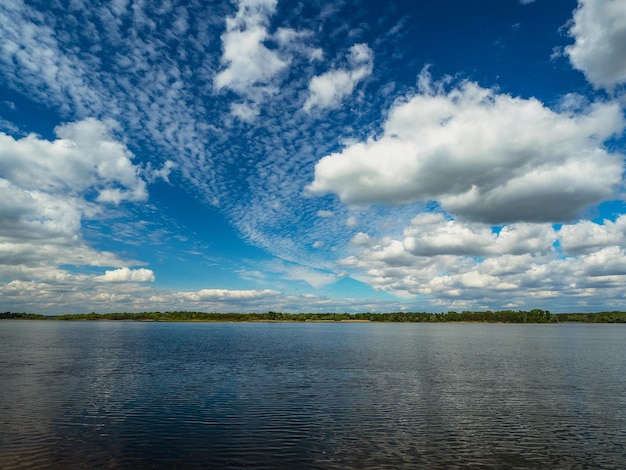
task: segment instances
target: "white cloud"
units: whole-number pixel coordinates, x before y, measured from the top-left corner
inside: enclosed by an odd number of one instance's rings
[[[323,57],[323,52],[321,48],[313,47],[308,44],[308,40],[313,36],[313,32],[308,30],[298,31],[288,28],[283,27],[278,29],[272,37],[281,48],[282,50],[296,53],[308,59],[311,62],[320,61]]]
[[[201,9],[196,1],[174,8],[171,1],[161,2],[159,19],[152,17],[147,3],[73,1],[67,15],[55,18],[52,12],[14,0],[0,4],[0,71],[9,88],[67,116],[116,116],[129,136],[149,145],[153,165],[139,170],[113,128],[106,139],[121,148],[120,159],[98,167],[98,157],[72,160],[76,150],[62,150],[61,141],[80,145],[86,155],[91,145],[69,135],[50,141],[34,136],[34,151],[23,154],[26,178],[0,171],[0,279],[15,279],[10,288],[0,284],[1,298],[27,291],[44,306],[74,302],[89,309],[159,309],[164,305],[193,309],[284,308],[298,304],[285,296],[258,297],[249,304],[226,300],[190,300],[138,284],[96,282],[96,275],[77,277],[59,266],[121,268],[141,263],[90,247],[83,237],[87,219],[112,216],[110,204],[146,200],[144,181],[168,180],[173,160],[192,192],[216,205],[246,239],[285,259],[302,261],[302,248],[319,241],[346,254],[342,264],[376,288],[404,294],[441,296],[444,302],[477,299],[499,302],[485,286],[497,293],[518,285],[518,296],[507,299],[523,306],[523,296],[542,298],[562,289],[563,295],[586,299],[599,285],[619,285],[619,263],[601,275],[600,266],[621,258],[624,244],[619,220],[602,225],[583,222],[557,230],[558,254],[549,250],[556,237],[550,224],[515,221],[551,221],[555,212],[566,219],[590,201],[605,197],[623,169],[619,155],[611,155],[601,146],[604,138],[623,124],[611,104],[590,105],[574,95],[564,98],[554,112],[535,100],[514,99],[493,90],[473,89],[486,97],[470,100],[471,87],[458,86],[449,93],[423,75],[421,93],[391,108],[384,134],[361,144],[370,154],[378,140],[410,146],[436,141],[437,125],[424,114],[440,105],[451,111],[442,118],[443,153],[423,150],[419,178],[407,183],[392,153],[388,168],[374,161],[374,178],[391,169],[381,187],[390,193],[365,195],[365,202],[438,201],[453,217],[428,225],[423,221],[407,223],[422,208],[376,206],[358,213],[335,200],[324,199],[324,211],[317,211],[317,200],[301,201],[302,175],[308,175],[316,155],[331,153],[338,139],[372,127],[370,103],[350,121],[330,130],[322,124],[313,130],[297,110],[306,99],[308,80],[315,71],[340,72],[336,88],[326,82],[314,107],[341,106],[349,87],[352,94],[371,71],[371,51],[365,46],[352,50],[344,65],[294,63],[297,55],[313,63],[323,58],[322,50],[306,45],[317,40],[311,32],[281,28],[274,20],[276,1],[239,1],[224,31],[225,3]],[[332,281],[331,250],[307,250],[303,256],[325,257],[327,271],[308,268],[279,273],[279,278],[304,280],[320,287]],[[220,111],[230,106],[231,115],[250,123],[263,111],[263,129],[242,125],[234,135],[220,125]],[[369,191],[368,174],[355,172],[347,176],[345,187]],[[317,298],[310,300],[310,308],[338,309],[342,302]],[[147,233],[136,224],[123,238],[139,243]],[[611,26],[604,32],[611,47],[620,45]],[[479,222],[514,222],[497,230]],[[210,87],[224,94],[211,103]],[[507,141],[500,146],[489,141],[491,128],[494,140]],[[412,117],[425,118],[420,126],[411,123]],[[62,162],[68,169],[67,174],[52,162]],[[231,92],[237,95],[233,104],[226,102]],[[475,153],[462,156],[462,145]],[[463,189],[466,174],[473,185]],[[379,145],[383,158],[390,147]],[[250,59],[236,53],[255,52]],[[588,33],[572,31],[577,39]],[[339,193],[339,183],[328,190]],[[265,56],[267,65],[255,62]]]
[[[317,215],[319,217],[323,218],[327,218],[334,217],[334,213],[333,211],[325,210],[318,210]]]
[[[614,246],[626,247],[626,216],[622,215],[614,222],[606,220],[601,224],[586,220],[572,225],[566,225],[561,228],[558,233],[561,246],[566,253],[573,254],[579,254],[590,253],[603,248]]]
[[[596,87],[609,88],[626,83],[626,3],[622,0],[579,0],[578,8],[574,13],[573,22],[569,32],[575,40],[574,44],[565,48],[565,52],[569,57],[572,64],[575,68],[582,71],[590,82]]]
[[[316,289],[335,282],[339,279],[336,274],[322,271],[306,267],[305,266],[291,265],[284,268],[283,278],[287,280],[303,281]]]
[[[70,197],[66,197],[59,195],[53,195],[37,190],[26,189],[13,184],[4,178],[0,178],[0,217],[2,224],[0,231],[0,237],[4,240],[23,241],[36,239],[49,241],[53,240],[70,238],[76,236],[80,229],[80,223],[82,212],[81,204]]]
[[[60,139],[49,141],[32,134],[19,140],[0,132],[0,265],[0,279],[57,279],[68,275],[60,265],[89,266],[123,266],[124,261],[114,254],[90,248],[83,238],[82,220],[103,217],[109,209],[109,202],[142,201],[147,198],[146,185],[139,175],[139,168],[131,164],[132,155],[124,145],[113,138],[114,123],[89,119],[57,127],[56,132]]]
[[[273,290],[266,289],[256,290],[239,290],[217,289],[202,289],[195,292],[182,292],[175,294],[178,297],[199,302],[211,302],[256,301],[264,298],[280,296],[280,292]]]
[[[358,247],[356,254],[344,260],[342,264],[353,272],[352,276],[362,280],[377,289],[401,295],[423,296],[424,302],[428,302],[431,308],[441,303],[451,309],[452,302],[463,298],[468,308],[475,307],[477,302],[496,304],[500,293],[507,293],[509,302],[512,289],[522,288],[520,277],[525,276],[533,264],[546,258],[527,254],[515,256],[511,255],[496,255],[481,262],[462,252],[471,252],[471,246],[461,251],[456,246],[454,250],[464,254],[439,254],[435,253],[415,255],[408,251],[403,242],[388,237],[378,240],[370,240],[368,245]],[[513,272],[505,273],[502,268],[509,269],[517,264],[521,266]],[[522,299],[533,289],[527,288],[518,296]]]
[[[497,233],[488,226],[476,223],[466,223],[446,219],[442,214],[430,213],[425,213],[417,216],[411,221],[411,226],[405,230],[403,244],[406,250],[413,255],[422,256],[448,255],[467,256],[480,256],[500,254],[519,254],[541,252],[546,252],[552,249],[555,233],[551,226],[544,224],[513,224],[505,226]]]
[[[155,278],[153,271],[148,269],[142,268],[132,270],[127,267],[123,267],[115,270],[107,270],[104,275],[97,278],[95,278],[103,282],[153,282]]]
[[[56,109],[69,119],[112,116],[123,123],[124,131],[133,135],[133,139],[151,143],[155,168],[167,160],[175,161],[184,177],[210,200],[216,194],[215,167],[206,146],[212,126],[198,117],[203,111],[199,90],[191,85],[190,79],[193,69],[193,84],[209,80],[214,71],[209,51],[223,26],[222,5],[197,10],[197,5],[188,4],[174,8],[171,2],[163,2],[159,10],[158,28],[152,16],[156,11],[147,2],[135,2],[130,9],[127,1],[107,2],[77,1],[67,4],[67,15],[60,17],[51,9],[26,4],[21,0],[0,3],[0,54],[0,71],[8,86],[42,104],[48,109]],[[112,202],[129,196],[107,191],[102,196]],[[188,22],[189,15],[196,15],[195,21]]]
[[[612,246],[597,251],[588,255],[582,256],[584,274],[591,277],[599,277],[612,276],[614,280],[623,282],[626,277],[626,254],[623,248]]]
[[[116,125],[112,120],[104,122],[89,118],[82,121],[63,125],[54,129],[59,139],[51,142],[40,138],[32,134],[23,139],[16,140],[4,133],[0,133],[0,173],[4,178],[22,189],[49,193],[78,195],[88,190],[96,190],[100,201],[118,203],[123,200],[140,201],[148,198],[145,183],[139,176],[139,169],[131,163],[133,156],[125,145],[115,140],[111,135]]]
[[[356,85],[361,81],[371,75],[373,68],[373,51],[365,44],[357,44],[351,47],[350,52],[347,58],[348,62],[348,67],[329,71],[321,75],[316,76],[312,78],[309,84],[309,96],[304,104],[303,108],[306,112],[316,107],[322,109],[339,107],[344,98],[352,93]]]
[[[160,169],[153,168],[150,163],[147,164],[145,170],[142,172],[147,181],[154,182],[158,180],[162,180],[169,183],[169,177],[173,169],[175,169],[178,165],[174,162],[170,160],[166,160],[163,164]]]
[[[358,232],[350,241],[350,243],[354,245],[360,246],[364,246],[369,245],[370,241],[370,238],[366,233],[362,232]]]
[[[38,84],[39,86],[27,87],[26,93],[46,101],[53,100],[66,112],[72,109],[83,115],[89,106],[99,106],[103,103],[87,82],[88,66],[77,58],[69,55],[64,55],[52,28],[40,24],[42,16],[20,1],[1,2],[0,9],[0,22],[3,26],[0,30],[0,62],[7,73],[4,77],[9,83],[19,89],[23,89],[24,85]]]
[[[410,253],[420,256],[429,256],[450,254],[455,255],[484,255],[493,245],[496,238],[489,227],[479,224],[469,225],[446,220],[443,215],[434,213],[425,213],[415,217],[411,223],[411,227],[405,230],[404,248]]]
[[[260,111],[258,105],[250,103],[232,103],[230,106],[230,111],[232,115],[245,122],[253,122],[255,118],[259,115]]]
[[[264,265],[264,272],[269,273],[280,279],[291,281],[301,281],[316,289],[334,283],[340,278],[336,273],[318,269],[291,262],[279,261],[274,261]],[[319,245],[314,248],[320,248],[323,244]]]
[[[422,213],[413,218],[402,239],[386,236],[376,238],[361,232],[352,238],[350,245],[351,254],[339,262],[351,275],[377,289],[400,295],[411,296],[422,304],[421,308],[470,309],[532,308],[549,304],[556,311],[585,311],[619,307],[623,301],[623,286],[626,281],[626,216],[601,224],[584,221],[554,229],[551,224],[536,224],[518,223],[505,225],[498,230],[484,224],[452,220],[437,213]]]
[[[341,152],[330,154],[316,163],[314,180],[306,189],[315,194],[335,193],[347,204],[379,203],[398,204],[420,201],[437,200],[446,211],[474,220],[498,224],[517,221],[540,222],[571,220],[584,208],[612,196],[613,188],[620,182],[623,168],[622,156],[610,153],[601,146],[604,141],[624,129],[624,119],[618,105],[613,103],[595,103],[579,113],[551,111],[535,99],[515,98],[467,81],[446,92],[442,83],[432,83],[426,71],[420,78],[420,93],[395,104],[389,113],[382,136],[350,145]]]
[[[100,282],[94,283],[88,278],[67,277],[53,282],[15,281],[0,285],[0,296],[3,300],[3,307],[11,311],[27,311],[51,314],[81,313],[94,311],[103,313],[110,312],[179,311],[232,312],[265,312],[270,311],[295,312],[306,312],[352,311],[351,312],[400,310],[403,306],[398,302],[348,298],[332,299],[312,294],[286,295],[271,289],[238,290],[220,289],[204,289],[189,292],[165,291],[138,283],[110,283]]]
[[[311,62],[320,60],[323,55],[322,50],[306,44],[314,34],[307,30],[298,31],[287,27],[277,28],[274,33],[270,33],[271,18],[276,10],[277,0],[238,0],[238,9],[234,16],[226,17],[226,30],[221,36],[222,43],[221,70],[213,77],[213,86],[215,91],[230,90],[239,95],[243,102],[230,104],[231,115],[245,122],[253,122],[260,112],[260,104],[279,92],[281,83],[296,55],[303,56]]]
[[[268,48],[265,44],[270,38],[268,31],[269,19],[276,9],[277,0],[239,0],[238,5],[238,10],[235,16],[226,19],[226,32],[222,35],[223,51],[221,61],[225,68],[215,76],[214,85],[216,90],[228,88],[243,96],[248,97],[255,101],[259,101],[263,95],[275,93],[276,89],[273,81],[276,74],[287,67],[288,61],[283,59],[277,51]]]

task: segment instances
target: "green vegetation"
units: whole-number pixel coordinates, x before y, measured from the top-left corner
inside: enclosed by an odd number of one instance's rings
[[[0,320],[3,319],[35,319],[39,320],[40,319],[48,319],[52,317],[37,314],[27,313],[2,312],[0,312]]]
[[[570,322],[593,323],[626,323],[626,312],[617,311],[609,312],[552,314],[548,310],[535,309],[528,311],[471,311],[439,313],[414,312],[376,313],[359,313],[355,314],[341,313],[284,313],[271,311],[264,313],[208,313],[183,311],[169,312],[113,313],[104,314],[92,313],[51,316],[23,313],[0,312],[0,319],[90,320],[162,321],[244,322],[257,321],[361,321],[384,322],[469,322],[508,323],[557,323]]]

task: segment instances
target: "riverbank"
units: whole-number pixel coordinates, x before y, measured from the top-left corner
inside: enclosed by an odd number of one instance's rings
[[[14,313],[10,312],[0,313],[0,319],[83,321],[104,320],[182,322],[346,322],[350,323],[363,322],[420,322],[439,323],[443,322],[470,323],[562,323],[566,322],[589,323],[626,323],[626,312],[619,311],[587,313],[563,313],[553,314],[548,310],[534,309],[527,311],[516,311],[510,310],[500,311],[456,312],[452,311],[439,313],[425,312],[361,313],[285,313],[281,312],[249,313],[215,313],[178,311],[180,312],[98,313],[90,313],[49,316],[29,313]]]

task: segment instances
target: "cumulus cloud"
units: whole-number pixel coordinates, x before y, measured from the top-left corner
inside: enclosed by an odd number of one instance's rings
[[[484,255],[491,247],[496,238],[489,227],[477,224],[473,225],[458,223],[451,220],[447,221],[442,214],[427,213],[416,216],[412,222],[412,226],[405,231],[406,236],[403,242],[404,248],[412,254],[422,256],[430,256],[447,254],[458,255]]]
[[[280,292],[273,290],[266,289],[254,290],[239,290],[217,289],[202,289],[195,292],[181,292],[176,294],[177,297],[195,301],[206,302],[242,301],[254,301],[270,297],[276,297],[280,295]]]
[[[267,47],[266,43],[270,38],[268,31],[269,19],[276,9],[277,0],[239,0],[237,14],[226,19],[226,30],[222,36],[223,52],[221,62],[225,68],[214,77],[214,86],[216,90],[227,88],[243,96],[258,101],[264,94],[273,94],[276,90],[273,80],[276,74],[287,67],[288,61],[282,58],[278,52]]]
[[[56,196],[37,190],[29,190],[13,184],[4,178],[0,178],[0,217],[2,224],[0,231],[0,236],[5,240],[23,241],[30,240],[52,240],[70,238],[76,235],[80,231],[81,207],[70,197]]]
[[[402,303],[377,300],[367,300],[350,298],[332,299],[312,294],[286,295],[271,289],[238,290],[220,289],[204,289],[188,292],[158,290],[148,285],[140,283],[118,283],[92,282],[87,278],[70,277],[52,282],[23,281],[17,280],[4,284],[0,284],[0,296],[3,301],[3,307],[11,311],[32,311],[53,314],[80,313],[95,311],[104,313],[109,312],[182,311],[229,312],[265,312],[269,311],[296,312],[317,312],[340,311],[351,312],[401,310]]]
[[[412,221],[410,227],[405,230],[404,247],[411,254],[421,256],[449,255],[480,256],[509,253],[514,255],[518,254],[538,252],[546,252],[552,249],[555,233],[551,227],[544,224],[513,224],[505,226],[497,231],[486,225],[475,223],[465,223],[447,219],[441,214],[431,213],[417,215]]]
[[[430,308],[456,309],[507,308],[532,308],[548,301],[558,311],[592,310],[609,306],[619,309],[623,298],[623,286],[626,281],[626,216],[621,216],[614,222],[606,220],[601,223],[585,221],[562,225],[558,230],[548,223],[514,223],[495,228],[485,224],[456,220],[439,213],[421,213],[415,216],[400,238],[389,236],[376,237],[360,232],[351,239],[349,247],[352,253],[338,262],[351,275],[376,289],[400,295],[408,295]]]
[[[115,270],[107,270],[104,275],[97,278],[99,280],[103,282],[153,282],[155,278],[153,271],[148,269],[142,268],[132,270],[127,267],[123,267]]]
[[[365,44],[357,44],[351,47],[348,57],[347,56],[348,67],[339,69],[331,70],[321,75],[316,76],[312,78],[309,84],[309,96],[305,102],[303,108],[306,112],[316,107],[321,109],[330,108],[336,108],[340,106],[344,98],[352,93],[356,85],[370,75],[373,69],[373,51]]]
[[[231,115],[245,122],[253,122],[255,118],[259,115],[260,111],[259,106],[254,103],[232,103],[230,106]]]
[[[197,2],[161,2],[158,18],[151,16],[149,3],[69,1],[68,14],[59,16],[35,2],[13,0],[0,5],[0,68],[8,88],[66,116],[116,116],[126,131],[148,146],[160,160],[140,171],[110,121],[85,122],[83,126],[61,125],[57,140],[11,137],[0,142],[0,270],[0,279],[14,281],[0,285],[2,303],[28,309],[27,295],[38,302],[35,311],[72,304],[91,310],[155,310],[167,306],[184,309],[336,309],[345,304],[333,299],[262,295],[220,294],[211,289],[190,293],[163,292],[141,282],[103,282],[94,275],[74,275],[59,266],[122,268],[142,263],[91,247],[83,238],[86,220],[95,234],[97,218],[111,215],[112,205],[147,198],[144,181],[168,180],[174,162],[193,193],[213,202],[220,195],[220,210],[248,240],[285,259],[300,260],[311,253],[322,258],[346,250],[341,265],[379,290],[441,299],[445,307],[512,304],[559,295],[582,301],[599,297],[594,289],[624,285],[621,267],[624,249],[623,221],[566,225],[556,231],[549,222],[575,217],[579,209],[609,195],[622,170],[621,157],[601,147],[606,136],[623,128],[617,106],[590,103],[570,94],[552,111],[536,100],[515,98],[468,83],[447,88],[422,74],[420,93],[397,102],[390,110],[381,136],[345,147],[325,174],[321,165],[315,176],[316,193],[336,193],[348,204],[432,201],[449,213],[429,220],[422,214],[414,218],[418,204],[392,208],[377,206],[359,212],[325,198],[322,212],[313,200],[300,201],[301,175],[308,175],[315,156],[336,150],[336,142],[358,129],[372,129],[371,113],[382,101],[374,99],[349,121],[326,127],[290,121],[306,99],[309,111],[339,107],[372,72],[372,51],[363,44],[352,47],[342,64],[306,66],[295,62],[296,55],[312,62],[322,59],[322,50],[306,45],[316,39],[312,33],[279,27],[275,0],[235,0],[235,13],[227,13],[227,3],[203,9]],[[619,3],[581,1],[570,30],[576,42],[568,51],[572,64],[585,39],[600,37],[596,66],[589,48],[579,65],[595,85],[610,87],[624,82],[610,67],[620,70],[620,13],[606,15],[606,9]],[[264,125],[228,135],[212,105],[228,107],[228,95],[236,95],[229,112],[239,120],[253,122],[262,111]],[[303,280],[319,287],[334,281],[333,266],[328,271],[306,268],[279,271],[278,278]],[[306,27],[320,22],[292,13],[287,21]],[[202,81],[222,95],[212,104]],[[31,139],[29,150],[8,155],[17,141],[24,149]],[[100,142],[108,142],[113,158],[105,158]],[[384,101],[394,87],[402,87],[402,82],[385,86]],[[370,24],[369,38],[385,25]],[[321,239],[329,249],[308,249]],[[18,127],[2,121],[1,125],[17,135]],[[123,277],[126,271],[113,269],[111,276]],[[124,237],[139,241],[138,230]],[[307,78],[325,71],[316,78],[317,88]],[[338,158],[352,151],[355,158]],[[613,294],[602,290],[602,300]]]
[[[522,223],[507,225],[496,231],[490,227],[479,223],[466,223],[453,220],[447,220],[442,214],[430,213],[418,214],[411,222],[411,226],[404,231],[405,237],[403,241],[404,247],[409,253],[420,256],[450,255],[481,256],[510,253],[514,255],[518,254],[540,252],[546,252],[552,249],[555,233],[551,226],[544,224],[530,224]]]
[[[50,194],[63,194],[80,195],[89,190],[97,190],[97,200],[104,202],[141,201],[147,198],[146,184],[139,176],[139,170],[132,162],[133,155],[124,145],[113,138],[112,133],[116,125],[114,121],[103,122],[91,118],[81,121],[58,126],[55,131],[59,139],[51,142],[32,134],[22,139],[17,140],[6,134],[0,132],[0,173],[4,179],[25,190],[44,192]]]
[[[350,145],[342,151],[325,156],[316,164],[314,180],[306,189],[315,194],[336,193],[343,202],[350,204],[388,203],[395,204],[435,200],[448,212],[472,220],[497,224],[512,222],[554,222],[574,219],[583,208],[610,197],[615,186],[620,183],[623,168],[622,155],[610,153],[601,144],[624,129],[624,119],[619,105],[612,103],[596,103],[577,113],[552,111],[537,100],[511,97],[466,81],[446,92],[444,83],[433,83],[426,71],[420,76],[420,93],[397,102],[390,111],[381,136]]]
[[[363,232],[358,232],[350,241],[351,244],[359,246],[368,245],[370,242],[370,238],[367,234]]]
[[[143,142],[150,142],[153,159],[160,160],[156,167],[168,159],[175,161],[182,176],[209,200],[218,194],[215,165],[206,147],[212,126],[198,117],[206,111],[196,87],[197,80],[210,80],[214,73],[213,43],[223,28],[225,3],[204,8],[194,2],[177,5],[172,2],[163,2],[158,8],[158,29],[154,16],[157,12],[150,2],[118,2],[79,1],[66,4],[66,15],[57,15],[46,5],[14,0],[0,3],[0,38],[0,71],[7,85],[51,110],[56,109],[70,119],[111,116],[123,123],[124,130]],[[103,194],[113,202],[121,199],[116,191]]]
[[[610,246],[602,249],[588,255],[582,257],[583,270],[585,275],[592,277],[600,277],[611,276],[615,280],[623,281],[626,271],[626,254],[623,248],[616,246]],[[616,280],[615,276],[620,276]]]
[[[67,274],[57,267],[62,265],[89,266],[121,266],[125,262],[114,254],[91,248],[83,239],[82,226],[83,219],[92,219],[103,215],[111,204],[126,201],[144,201],[147,197],[146,184],[140,176],[140,169],[132,163],[132,155],[125,145],[112,136],[116,123],[87,119],[82,121],[63,125],[56,128],[58,140],[50,141],[32,134],[19,140],[0,132],[0,256],[0,278],[27,279],[57,279]]]
[[[574,67],[583,72],[590,83],[599,88],[609,88],[626,83],[626,3],[620,0],[579,0],[578,8],[574,12],[573,21],[569,33],[575,40],[574,44],[565,48],[565,52]]]
[[[376,289],[402,295],[425,296],[424,300],[431,307],[440,305],[444,308],[476,308],[480,305],[502,306],[511,301],[522,307],[540,292],[554,289],[555,283],[562,290],[561,279],[552,279],[545,273],[553,258],[550,254],[539,253],[509,254],[484,254],[478,258],[469,254],[477,249],[471,247],[461,250],[457,245],[450,249],[425,252],[411,253],[403,241],[386,238],[371,241],[367,246],[359,246],[356,254],[343,260],[342,264],[356,276]],[[481,250],[486,251],[480,243]]]
[[[622,215],[616,221],[604,220],[602,224],[596,223],[591,221],[585,220],[572,225],[564,225],[559,231],[559,239],[561,247],[566,253],[578,255],[578,254],[591,253],[600,249],[615,246],[626,247],[626,216]]]
[[[221,70],[214,76],[213,85],[215,91],[230,90],[237,94],[244,101],[230,104],[231,115],[245,122],[253,122],[260,112],[261,102],[278,93],[283,78],[295,55],[303,56],[310,61],[320,60],[323,56],[321,49],[309,46],[307,43],[313,32],[306,30],[299,31],[284,27],[278,28],[274,33],[270,33],[270,21],[276,10],[277,0],[238,0],[238,12],[226,19],[226,30],[221,36],[222,43]]]

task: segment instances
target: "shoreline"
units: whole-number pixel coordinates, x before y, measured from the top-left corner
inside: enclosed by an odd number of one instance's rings
[[[149,312],[83,313],[56,315],[46,315],[27,313],[0,312],[0,320],[5,319],[61,321],[128,321],[151,322],[270,322],[351,323],[502,323],[528,324],[545,323],[549,324],[570,323],[626,323],[626,312],[619,311],[588,313],[565,313],[553,314],[548,310],[534,309],[529,311],[470,311],[456,312],[452,311],[439,313],[421,312],[359,313],[285,313],[273,311],[262,313],[227,313],[183,311]]]

